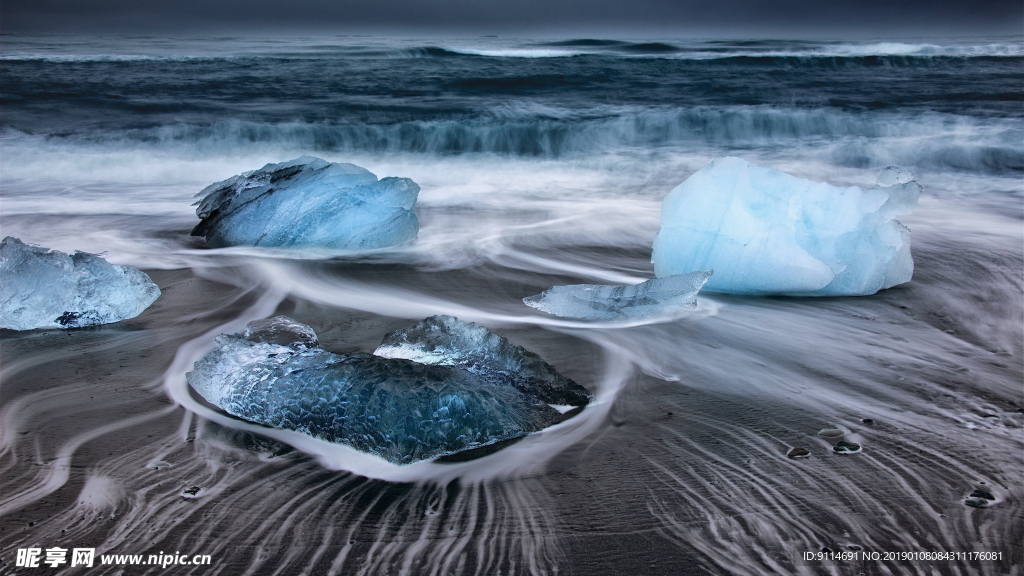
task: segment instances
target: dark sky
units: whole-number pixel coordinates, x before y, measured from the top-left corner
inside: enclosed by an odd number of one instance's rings
[[[658,36],[686,34],[710,35],[799,36],[855,35],[898,37],[927,35],[1024,34],[1024,0],[501,0],[1,0],[0,5],[0,32],[225,33],[294,32],[340,33],[481,34],[487,33],[561,36],[600,35]]]

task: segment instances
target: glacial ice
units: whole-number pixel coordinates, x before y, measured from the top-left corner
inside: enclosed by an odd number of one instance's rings
[[[441,315],[428,318],[411,327],[389,333],[373,354],[387,358],[402,358],[422,364],[458,366],[482,376],[496,385],[511,385],[523,392],[550,404],[578,406],[586,405],[593,398],[588,390],[557,372],[539,356],[474,323],[462,321],[450,316]]]
[[[378,180],[374,174],[354,164],[328,162],[318,158],[304,156],[288,162],[266,165],[261,169],[241,174],[209,186],[199,193],[196,212],[201,220],[192,231],[192,236],[205,236],[210,247],[241,246],[302,247],[338,249],[369,249],[396,245],[416,238],[419,226],[414,207],[420,187],[408,178],[388,177]]]
[[[260,319],[249,322],[243,335],[246,340],[259,343],[277,344],[297,348],[319,348],[319,341],[314,330],[308,326],[295,321],[287,316],[278,316],[268,319]]]
[[[251,322],[244,334],[218,335],[215,349],[198,361],[186,378],[193,389],[207,401],[233,415],[252,422],[300,432],[327,441],[345,444],[397,464],[405,464],[491,444],[541,430],[564,418],[542,398],[520,390],[513,376],[459,365],[435,365],[366,354],[338,355],[319,348],[311,328],[285,317]],[[523,362],[525,373],[533,370],[558,375],[534,355],[551,373],[544,372],[536,363]],[[463,358],[491,358],[488,352],[469,350],[462,354]],[[518,347],[490,346],[486,350],[513,355]],[[532,354],[519,348],[519,355],[530,361]],[[470,344],[478,341],[467,337]]]
[[[705,270],[649,280],[632,286],[580,285],[555,286],[537,295],[524,298],[524,303],[536,309],[561,317],[592,320],[617,320],[633,318],[644,318],[665,315],[696,307],[696,294],[712,275],[713,271]]]
[[[160,290],[145,273],[132,267],[112,265],[97,255],[81,252],[70,255],[54,250],[27,245],[17,238],[9,236],[0,241],[0,327],[16,330],[29,330],[39,328],[73,328],[111,323],[138,316],[160,296]]]
[[[783,172],[755,166],[739,158],[727,157],[715,160],[674,189],[662,203],[662,227],[654,241],[652,260],[658,278],[699,270],[714,269],[715,274],[704,287],[708,291],[735,293],[831,296],[873,294],[879,290],[910,281],[913,271],[909,229],[893,218],[911,213],[922,190],[906,171],[892,166],[883,170],[875,187],[866,190],[856,186],[840,187],[795,177]]]

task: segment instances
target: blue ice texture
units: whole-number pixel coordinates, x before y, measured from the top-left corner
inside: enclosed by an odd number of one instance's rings
[[[160,296],[160,291],[147,274],[133,267],[112,265],[98,255],[82,252],[69,255],[59,251],[28,245],[16,238],[9,236],[0,241],[0,327],[15,330],[29,330],[39,328],[75,328],[116,322],[138,316]]]
[[[553,405],[570,406],[581,406],[591,402],[592,396],[587,389],[560,374],[538,355],[521,347],[475,323],[462,321],[452,316],[438,315],[426,319],[411,327],[387,334],[381,345],[374,351],[374,355],[389,358],[402,358],[422,364],[458,366],[482,376],[498,386],[510,385],[531,396]]]
[[[204,236],[208,246],[215,248],[233,246],[293,247],[356,250],[379,248],[405,243],[416,238],[419,226],[414,207],[420,187],[410,179],[391,177],[380,179],[362,167],[346,163],[331,163],[309,155],[291,161],[265,165],[261,169],[241,174],[209,186],[199,193],[196,212],[201,221],[192,231],[192,236]]]
[[[746,160],[724,156],[692,175],[668,194],[662,205],[661,228],[654,241],[652,258],[658,278],[713,268],[714,275],[703,288],[710,292],[828,296],[867,295],[911,280],[914,268],[910,250],[910,230],[894,218],[911,213],[922,190],[907,171],[894,166],[883,169],[874,188],[842,187],[800,178],[775,170],[750,165]]]
[[[215,348],[196,363],[186,378],[193,389],[207,401],[234,416],[271,427],[293,430],[327,441],[343,444],[400,465],[490,445],[538,431],[563,419],[562,414],[539,397],[521,391],[512,380],[459,365],[425,364],[402,358],[390,358],[362,353],[339,355],[320,348],[312,328],[281,316],[251,323],[244,334],[218,335]],[[471,349],[463,357],[474,357]]]
[[[696,307],[696,295],[712,275],[713,271],[704,270],[648,280],[632,286],[584,285],[555,286],[537,295],[524,298],[524,303],[534,308],[556,316],[589,320],[625,320],[669,316]]]

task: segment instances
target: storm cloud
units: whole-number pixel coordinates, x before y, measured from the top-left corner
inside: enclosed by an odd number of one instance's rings
[[[687,34],[736,34],[770,36],[873,33],[883,35],[1020,33],[1023,10],[1020,0],[989,0],[981,3],[952,0],[861,0],[833,1],[781,0],[630,0],[520,0],[516,1],[480,0],[289,0],[178,0],[174,2],[146,0],[5,0],[0,8],[0,30],[7,32],[36,32],[189,33],[282,31],[396,33],[481,33],[553,35],[606,34],[656,35]]]

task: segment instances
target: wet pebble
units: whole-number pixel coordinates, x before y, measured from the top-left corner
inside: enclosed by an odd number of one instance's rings
[[[196,498],[198,494],[201,490],[201,487],[195,486],[183,490],[182,497],[187,499]]]
[[[806,448],[800,447],[794,447],[787,453],[787,457],[794,459],[803,458],[809,457],[810,453]]]
[[[833,451],[840,454],[850,454],[857,453],[861,452],[862,448],[859,444],[854,443],[845,441],[840,441],[833,447]]]
[[[864,418],[860,421],[862,421],[862,423],[870,425],[874,424],[874,420],[870,418]]]
[[[978,508],[984,508],[988,506],[997,499],[996,497],[990,493],[976,488],[969,496],[965,498],[964,504],[971,507]]]
[[[819,436],[826,438],[837,438],[841,437],[845,435],[845,431],[838,429],[823,429],[818,432]]]

